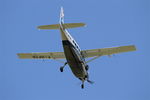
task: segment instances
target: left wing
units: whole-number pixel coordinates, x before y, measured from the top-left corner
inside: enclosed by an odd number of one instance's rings
[[[18,55],[20,59],[65,59],[65,57],[64,52],[49,52],[45,53],[20,53],[16,54]]]
[[[133,45],[128,45],[130,46],[122,46],[118,47],[106,48],[97,49],[85,50],[81,51],[83,56],[84,56],[84,58],[94,57],[98,57],[106,55],[110,55],[120,53],[132,51],[135,51],[136,49],[137,48]]]

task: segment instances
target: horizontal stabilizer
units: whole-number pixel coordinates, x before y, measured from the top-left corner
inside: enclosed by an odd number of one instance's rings
[[[63,24],[66,29],[71,28],[82,27],[86,25],[83,23],[66,23],[64,24]],[[38,26],[38,29],[59,29],[60,28],[60,24],[54,24],[52,25],[46,25]]]

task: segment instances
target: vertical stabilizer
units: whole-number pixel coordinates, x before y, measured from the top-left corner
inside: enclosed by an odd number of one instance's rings
[[[61,7],[60,16],[60,24],[63,24],[64,22],[64,12],[63,7]]]
[[[38,29],[60,29],[60,26],[63,30],[66,29],[79,27],[82,27],[86,25],[83,23],[64,23],[64,12],[63,7],[61,7],[60,12],[60,23],[58,24],[46,25],[38,26]]]

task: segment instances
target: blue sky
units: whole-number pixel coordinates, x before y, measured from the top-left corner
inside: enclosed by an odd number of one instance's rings
[[[149,0],[0,0],[0,10],[1,14],[0,19],[0,58],[0,100],[71,100],[117,100],[150,100],[150,63],[149,59],[150,53],[149,39],[150,35],[150,4]],[[60,6],[63,6],[65,11],[65,22],[85,22],[88,26],[83,28],[70,29],[69,31],[76,40],[82,49],[92,49],[135,44],[137,48],[137,52],[132,52],[114,55],[110,58],[106,56],[100,58],[90,63],[89,62],[90,70],[90,79],[96,83],[92,85],[85,83],[85,89],[80,89],[80,81],[75,78],[67,66],[62,74],[59,70],[59,67],[63,65],[53,60],[26,60],[18,59],[16,53],[39,52],[50,52],[63,51],[61,44],[60,34],[58,30],[43,30],[39,31],[36,27],[39,25],[56,24],[59,20]]]

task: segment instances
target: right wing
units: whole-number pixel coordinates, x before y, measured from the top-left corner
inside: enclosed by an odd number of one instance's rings
[[[81,51],[83,56],[86,58],[93,57],[99,56],[98,57],[100,56],[109,55],[120,53],[132,51],[135,51],[136,49],[137,48],[133,45],[128,45],[130,46],[122,46],[118,47],[106,48],[97,49],[85,50]]]
[[[65,59],[65,57],[64,52],[49,52],[45,53],[20,53],[16,54],[18,55],[20,59]]]

